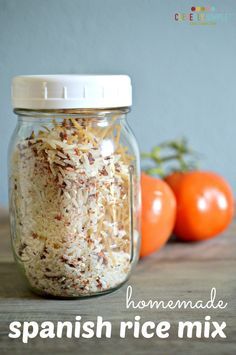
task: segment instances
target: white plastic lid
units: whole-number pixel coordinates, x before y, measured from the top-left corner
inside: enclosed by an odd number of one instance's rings
[[[132,89],[130,76],[124,75],[31,75],[29,76],[17,76],[13,78],[12,85],[12,102],[13,108],[32,109],[32,110],[43,109],[62,109],[85,108],[104,108],[127,107],[132,105]]]

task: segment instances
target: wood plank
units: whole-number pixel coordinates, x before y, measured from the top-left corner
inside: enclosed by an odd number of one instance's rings
[[[125,299],[127,284],[114,293],[94,298],[75,300],[54,300],[41,298],[33,294],[23,285],[15,265],[12,261],[9,239],[9,232],[7,218],[1,221],[0,238],[0,354],[7,354],[84,354],[161,354],[174,355],[183,354],[209,354],[230,355],[236,353],[236,271],[236,227],[235,223],[223,236],[207,242],[198,244],[185,244],[172,241],[160,252],[140,262],[133,273],[128,283],[132,285],[135,299],[161,299],[165,300],[190,299],[194,301],[199,299],[208,300],[211,287],[217,287],[217,298],[221,298],[228,302],[228,307],[223,310],[212,311],[196,310],[138,310],[127,310],[125,306]],[[19,339],[8,339],[8,331],[9,323],[14,320],[24,321],[33,320],[40,322],[50,320],[55,322],[68,320],[73,322],[76,315],[81,315],[83,321],[95,319],[97,315],[102,315],[104,319],[111,321],[113,327],[112,339],[74,339],[42,339],[38,337],[30,341],[27,345],[22,343]],[[207,314],[211,315],[212,319],[219,322],[227,321],[227,339],[178,339],[176,333],[178,320],[198,320],[202,321]],[[124,339],[119,338],[119,322],[125,320],[133,320],[135,315],[140,315],[143,321],[151,320],[157,322],[165,319],[171,323],[171,331],[168,339],[160,339],[156,337],[149,339],[142,338],[136,339],[130,334]]]

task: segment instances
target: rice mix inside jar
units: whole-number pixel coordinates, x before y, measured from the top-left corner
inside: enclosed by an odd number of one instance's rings
[[[137,145],[125,118],[131,104],[131,92],[130,79],[126,76],[28,76],[15,78],[13,82],[13,105],[19,118],[17,127],[11,143],[9,178],[10,216],[12,241],[15,258],[31,288],[39,294],[60,297],[77,297],[97,294],[115,289],[126,281],[138,257],[139,243],[140,196],[139,185],[139,165]],[[32,97],[32,92],[38,97]]]

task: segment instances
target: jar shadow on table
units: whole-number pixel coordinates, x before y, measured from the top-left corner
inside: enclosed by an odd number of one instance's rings
[[[0,300],[3,299],[17,298],[18,299],[38,299],[39,297],[40,296],[34,294],[28,287],[25,281],[20,278],[19,272],[16,264],[14,263],[2,263],[1,268],[1,272],[0,295]]]
[[[32,288],[23,277],[22,279],[19,274],[19,270],[18,266],[14,263],[4,263],[2,266],[2,270],[4,271],[1,276],[0,293],[0,300],[13,298],[22,299],[29,299],[36,300],[40,299],[55,300],[84,300],[89,298],[85,296],[82,296],[77,298],[71,297],[58,297],[45,294],[38,294],[36,290],[32,289]],[[102,292],[101,294],[92,295],[89,297],[99,297],[106,294],[117,291],[121,287],[117,287],[112,290],[110,290],[106,293]]]

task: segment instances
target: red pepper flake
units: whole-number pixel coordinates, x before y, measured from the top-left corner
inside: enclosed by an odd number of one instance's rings
[[[89,198],[94,198],[98,197],[98,193],[93,194],[89,195]]]
[[[66,133],[64,132],[60,132],[59,137],[60,135],[61,141],[66,140],[67,140],[67,136],[68,137]]]
[[[38,234],[34,232],[32,232],[32,236],[34,239],[38,238]]]
[[[108,176],[108,173],[106,169],[105,168],[104,166],[102,170],[100,170],[101,175]]]
[[[96,280],[98,288],[102,289],[100,288],[102,288],[102,281],[101,283],[99,276]]]
[[[62,219],[62,216],[59,214],[55,216],[55,219],[59,221]]]
[[[66,184],[64,180],[63,183],[58,185],[60,187],[58,188],[64,189],[66,186]]]
[[[44,246],[43,251],[40,257],[41,260],[46,259],[46,255],[44,254],[48,254],[48,251],[46,246],[45,248]]]
[[[70,120],[64,119],[62,123],[62,126],[68,129],[70,129],[72,126],[72,122]]]
[[[79,151],[78,148],[75,148],[74,151],[76,155],[79,155]]]
[[[108,263],[108,261],[103,251],[100,251],[98,254],[99,260],[101,258],[102,259],[102,263],[105,265],[109,264]]]
[[[119,173],[121,170],[120,165],[117,163],[115,163],[115,171]]]
[[[91,166],[93,164],[95,160],[90,151],[88,154],[88,159]]]
[[[67,263],[68,259],[64,256],[61,256],[60,259],[61,261]]]
[[[75,268],[76,266],[72,263],[68,263],[68,264],[70,267]]]

